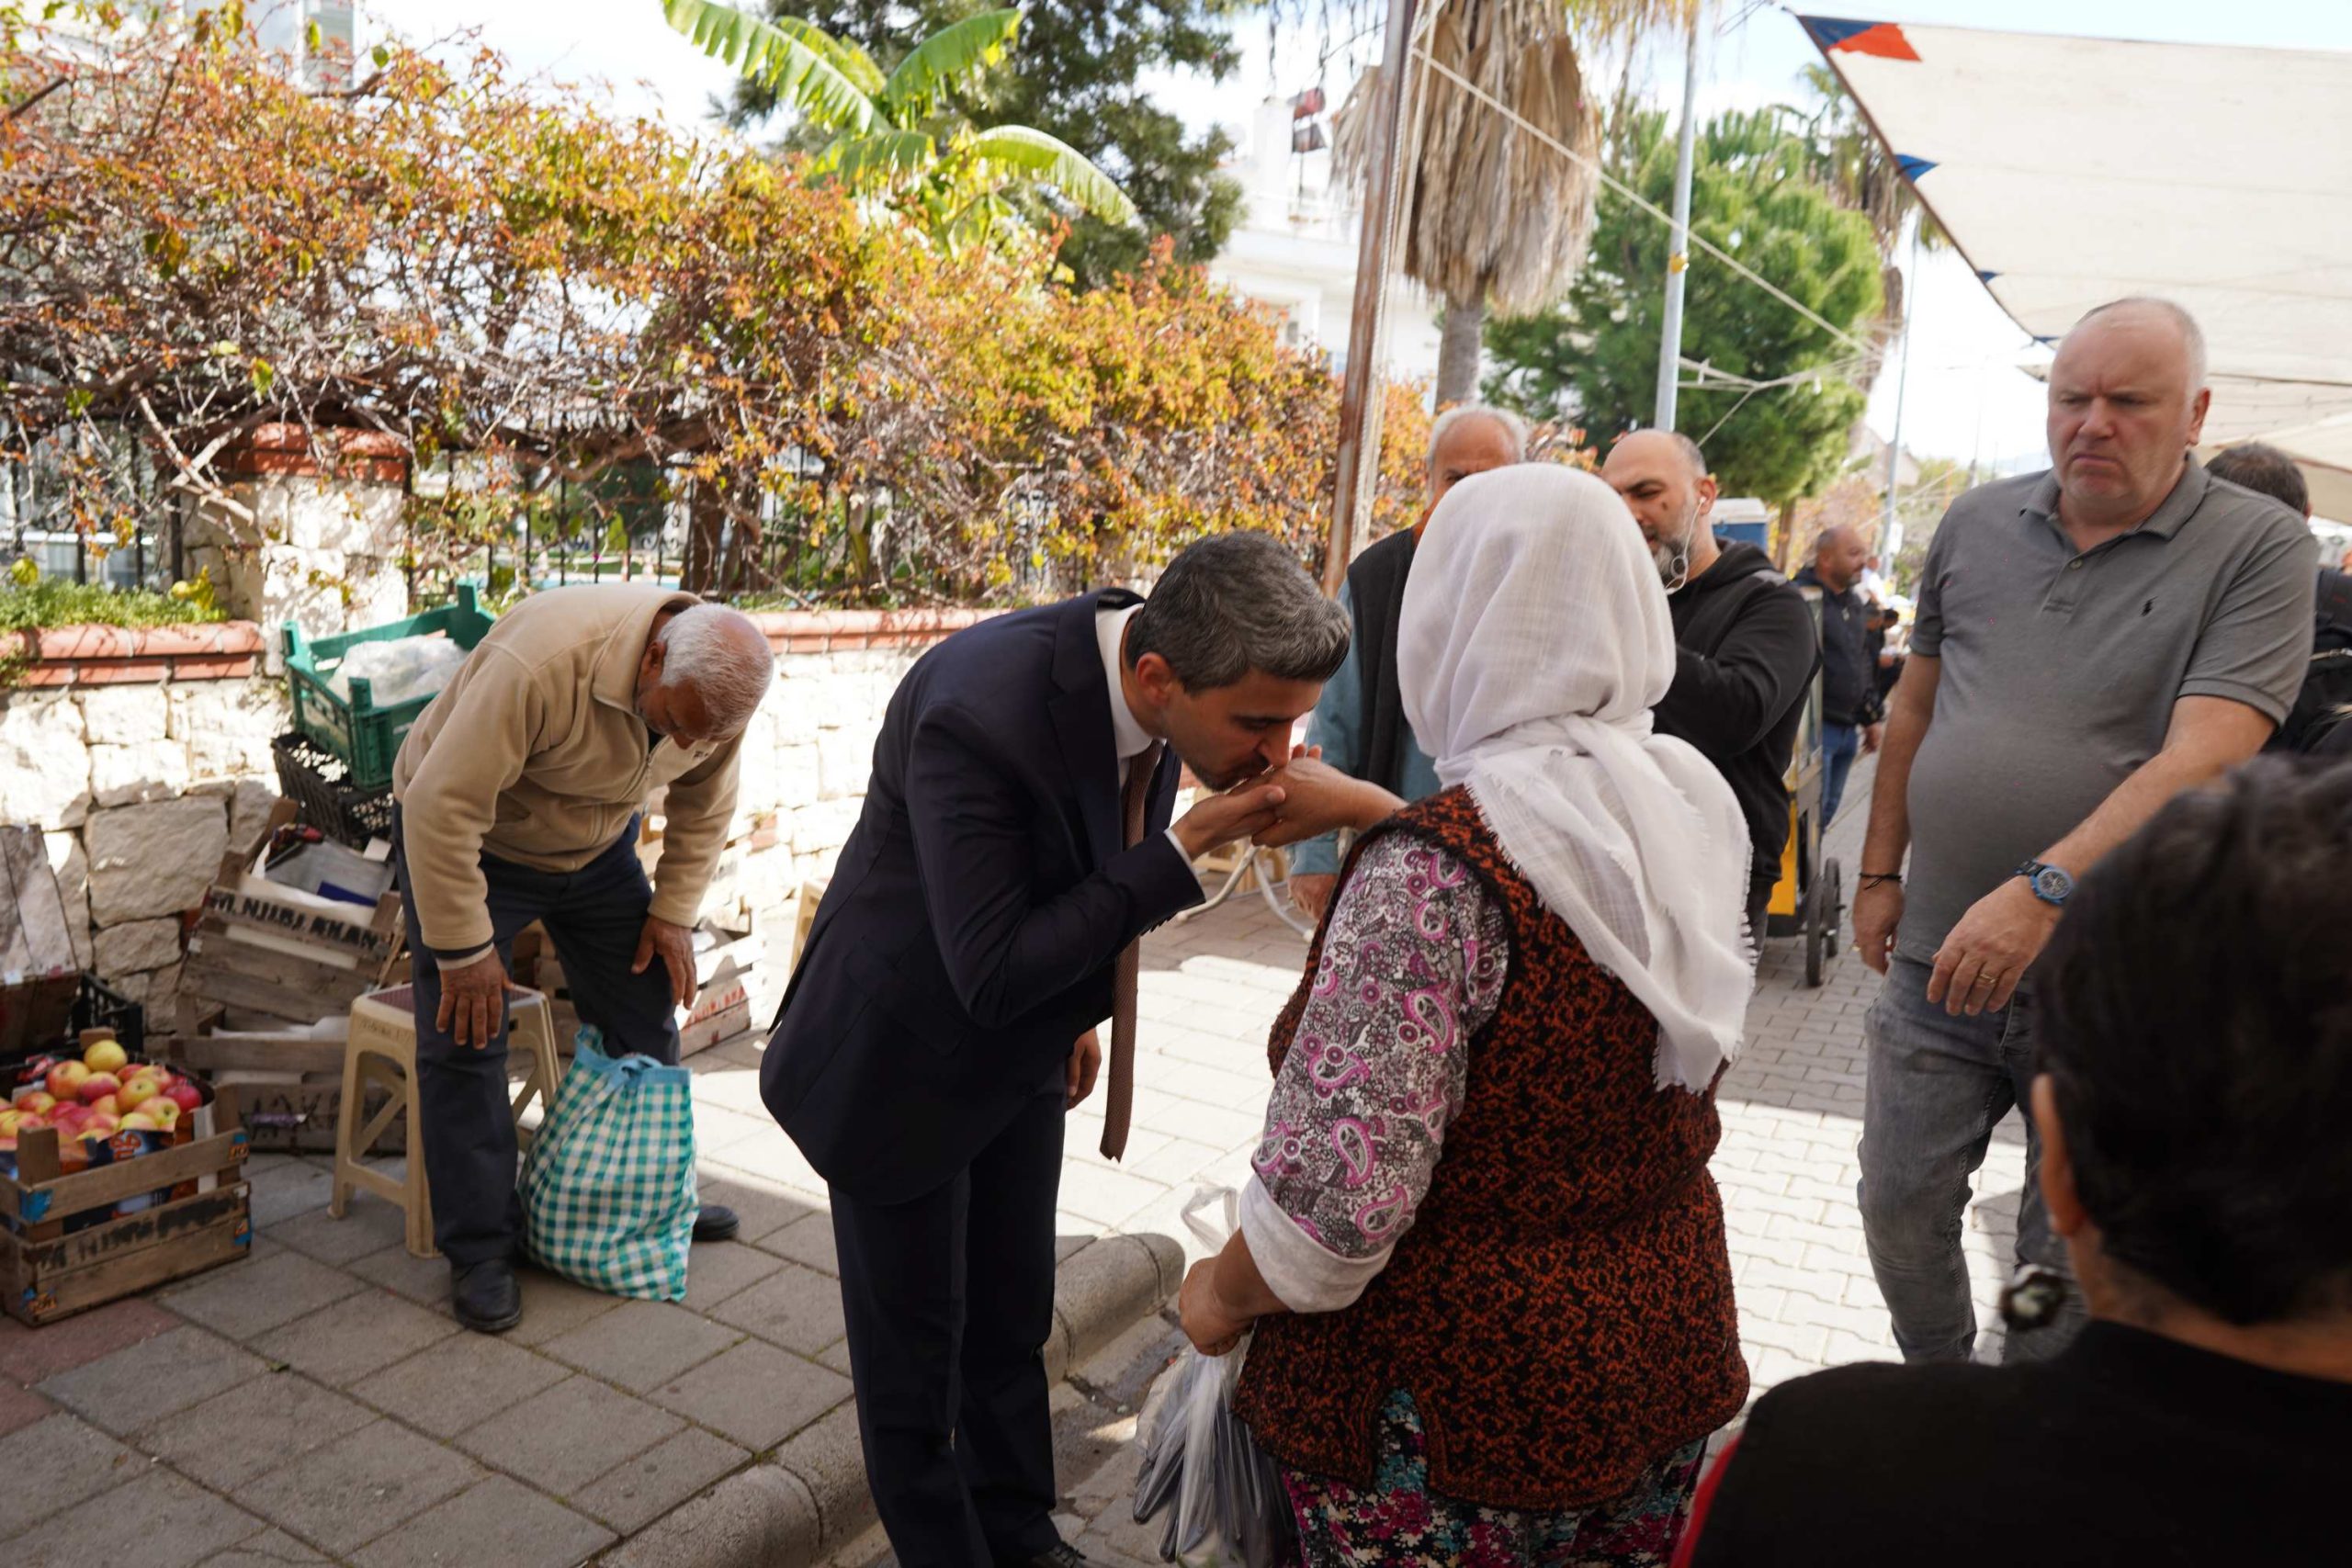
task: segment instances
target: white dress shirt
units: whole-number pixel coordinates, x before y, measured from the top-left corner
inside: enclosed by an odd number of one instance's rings
[[[1115,608],[1098,609],[1096,619],[1097,643],[1105,670],[1111,718],[1117,761],[1116,775],[1123,792],[1135,760],[1151,748],[1154,739],[1136,717],[1125,695],[1122,677],[1124,636],[1128,623],[1142,607],[1140,604]],[[1170,842],[1190,865],[1191,861],[1172,825],[1165,831]]]

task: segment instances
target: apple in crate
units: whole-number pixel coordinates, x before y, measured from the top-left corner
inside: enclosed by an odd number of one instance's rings
[[[83,1062],[95,1073],[119,1074],[128,1063],[128,1054],[117,1040],[103,1039],[91,1043],[83,1053]]]
[[[43,1086],[46,1091],[60,1100],[80,1100],[81,1086],[94,1075],[85,1065],[75,1059],[56,1064],[49,1070]]]
[[[157,1075],[151,1072],[142,1072],[132,1075],[122,1083],[116,1095],[118,1104],[123,1112],[134,1111],[162,1092],[162,1085]]]
[[[133,1111],[122,1117],[118,1125],[118,1131],[162,1132],[164,1128],[153,1117],[140,1111]]]
[[[122,1113],[123,1108],[115,1095],[107,1094],[85,1102],[94,1114],[102,1114],[111,1117],[118,1117]]]
[[[161,1130],[167,1132],[174,1130],[177,1125],[183,1113],[178,1104],[168,1098],[159,1095],[140,1107],[140,1112],[153,1120]]]
[[[202,1093],[195,1083],[186,1078],[175,1078],[164,1091],[165,1097],[183,1112],[193,1111],[202,1104]]]
[[[116,1076],[107,1073],[92,1073],[81,1082],[76,1090],[78,1097],[85,1103],[94,1104],[100,1100],[117,1094],[120,1087],[120,1081]]]
[[[13,1108],[28,1114],[46,1115],[59,1104],[57,1098],[38,1086],[28,1085],[18,1089],[13,1099]]]
[[[28,1118],[27,1112],[13,1108],[0,1111],[0,1136],[14,1136]]]

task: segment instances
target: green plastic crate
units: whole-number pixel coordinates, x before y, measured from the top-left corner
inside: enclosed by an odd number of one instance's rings
[[[282,636],[296,730],[345,763],[350,786],[362,789],[389,784],[400,746],[410,728],[434,699],[435,693],[382,707],[373,705],[367,679],[353,679],[349,702],[336,695],[329,682],[348,649],[362,643],[444,633],[461,649],[472,649],[493,625],[493,617],[477,609],[474,587],[461,583],[454,604],[379,626],[308,641],[291,621],[283,626]]]

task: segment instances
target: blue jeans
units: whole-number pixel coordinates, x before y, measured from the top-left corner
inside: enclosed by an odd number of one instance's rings
[[[1972,1178],[1983,1163],[1994,1127],[2014,1105],[2029,1105],[2033,1066],[2033,1015],[2030,993],[2023,985],[2005,1010],[1954,1018],[1925,999],[1930,966],[1897,956],[1863,1023],[1868,1056],[1865,1121],[1859,1156],[1861,1176],[1858,1195],[1872,1269],[1893,1321],[1894,1337],[1906,1361],[1964,1361],[1972,1357],[1978,1325],[1961,1237]],[[2050,1228],[2038,1184],[2040,1138],[2029,1116],[2025,1184],[2017,1224],[2017,1258],[2072,1276],[2064,1242]],[[2011,1334],[2005,1344],[2004,1360],[2044,1359],[2064,1347],[2084,1321],[2080,1292],[2071,1286],[2060,1320],[2030,1334]]]
[[[588,863],[571,873],[544,872],[483,854],[480,861],[497,954],[511,974],[513,938],[537,919],[560,957],[579,1016],[604,1030],[614,1054],[642,1053],[673,1064],[680,1055],[670,979],[659,958],[639,975],[629,971],[652,897],[637,852],[637,820],[628,829]],[[412,953],[421,1127],[436,1246],[456,1268],[516,1255],[523,1219],[516,1188],[517,1155],[507,1077],[507,1022],[484,1050],[460,1046],[436,1021],[442,987],[437,962],[424,942],[413,897],[404,897],[404,918]],[[393,841],[397,883],[407,896],[410,880],[397,811]]]
[[[1820,830],[1826,834],[1841,803],[1850,770],[1860,752],[1861,728],[1824,721],[1822,731],[1822,781]]]

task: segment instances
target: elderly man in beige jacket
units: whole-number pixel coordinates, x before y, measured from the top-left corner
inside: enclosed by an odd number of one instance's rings
[[[405,738],[394,769],[395,858],[415,964],[414,1000],[424,1154],[437,1247],[450,1260],[454,1314],[470,1329],[502,1333],[522,1315],[513,1265],[522,1227],[506,1076],[505,999],[512,938],[536,919],[560,957],[582,1020],[603,1029],[614,1050],[677,1060],[674,1008],[691,1003],[696,986],[690,934],[734,812],[739,739],[774,676],[771,649],[748,616],[661,587],[569,587],[532,595],[503,616]],[[665,840],[655,882],[649,883],[637,856],[635,826],[650,792],[664,788]],[[706,1205],[695,1226],[696,1240],[724,1239],[737,1229],[731,1213]]]

